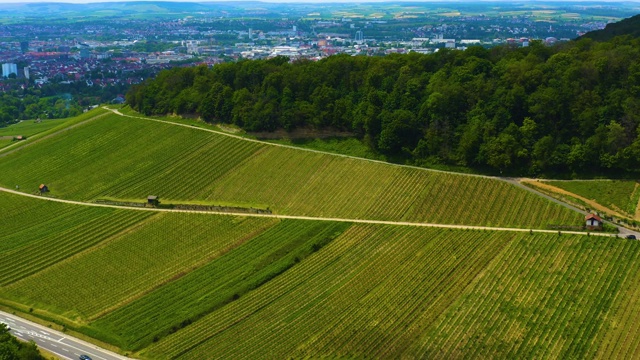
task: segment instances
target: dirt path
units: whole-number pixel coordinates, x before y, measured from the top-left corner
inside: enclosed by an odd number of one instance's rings
[[[613,209],[608,208],[591,200],[579,195],[572,193],[568,191],[554,186],[543,182],[529,179],[522,179],[521,182],[526,183],[532,184],[537,187],[548,190],[552,192],[569,196],[580,200],[587,204],[591,209],[594,209],[600,212],[604,212],[615,216],[619,218],[629,218],[629,215],[624,215]]]
[[[524,185],[523,182],[535,182],[535,185],[539,185],[542,183],[532,179],[526,179],[504,178],[503,180],[513,183],[513,184],[550,200],[565,207],[586,215],[588,213],[583,210],[552,197],[544,193],[530,187]],[[614,223],[605,220],[605,222],[616,227],[619,231],[618,235],[625,237],[629,235],[633,235],[640,240],[640,232],[632,230]],[[583,198],[579,197],[574,194],[547,184],[544,184],[543,188],[547,188],[549,191],[555,191],[549,188],[561,190],[557,192],[562,192],[567,195],[575,196],[582,200]],[[586,203],[588,204],[593,201],[589,201]],[[607,209],[603,207],[599,205],[599,207]],[[616,214],[618,212],[612,212]]]
[[[547,233],[557,234],[558,230],[530,229],[500,227],[491,227],[467,225],[454,225],[446,224],[405,222],[378,220],[357,219],[322,217],[269,214],[239,213],[209,211],[187,210],[152,208],[128,207],[115,205],[91,203],[69,200],[53,198],[39,195],[25,193],[1,187],[0,191],[4,192],[33,198],[45,201],[51,201],[84,206],[101,207],[131,210],[136,211],[168,212],[175,213],[190,213],[233,216],[246,217],[263,217],[281,219],[310,220],[322,221],[343,222],[386,225],[425,227],[452,229],[467,229],[480,230],[503,231],[524,232]],[[590,234],[594,236],[615,237],[615,234],[595,233]],[[565,234],[571,234],[584,235],[586,232],[574,231],[561,231]]]
[[[458,229],[470,229],[500,231],[506,231],[548,233],[557,233],[557,230],[507,228],[501,227],[490,227],[466,225],[457,225],[426,223],[401,222],[378,220],[354,219],[268,214],[255,214],[207,211],[127,207],[114,205],[90,203],[77,201],[53,198],[25,193],[0,187],[0,191],[36,198],[42,200],[52,201],[85,206],[117,208],[141,211],[171,212],[180,213],[195,213],[239,216],[262,217],[285,219],[331,221],[388,225],[411,226]],[[261,144],[333,156],[394,166],[441,173],[447,173],[505,181],[535,193],[561,205],[582,213],[586,212],[520,184],[517,180],[492,176],[474,174],[458,173],[447,171],[423,168],[416,166],[398,164],[323,151],[261,141],[210,129],[199,128],[192,125],[176,123],[169,121],[129,115],[124,114],[117,110],[104,106],[103,108],[121,116],[185,127],[198,130]],[[101,114],[38,139],[27,146],[46,139],[71,128],[76,127],[105,115]],[[568,234],[585,234],[585,232],[573,231],[561,231]],[[611,234],[594,233],[593,235],[611,237],[617,235]],[[0,157],[4,156],[18,149],[12,151],[0,153]],[[0,152],[8,149],[4,148]]]

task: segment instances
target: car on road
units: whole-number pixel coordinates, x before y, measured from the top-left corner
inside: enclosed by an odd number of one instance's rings
[[[629,239],[636,240],[636,236],[632,234],[631,235],[627,235],[626,238],[627,239]]]
[[[79,356],[79,359],[82,360],[92,360],[90,356],[83,354]]]

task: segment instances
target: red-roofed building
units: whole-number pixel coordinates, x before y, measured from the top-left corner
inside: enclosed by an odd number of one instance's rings
[[[602,230],[603,223],[602,219],[598,216],[594,214],[589,214],[585,216],[586,226],[587,230]]]

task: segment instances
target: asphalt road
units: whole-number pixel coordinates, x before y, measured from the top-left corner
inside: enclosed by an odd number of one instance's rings
[[[11,328],[10,332],[19,339],[25,341],[33,340],[40,347],[56,355],[62,359],[79,359],[79,355],[86,354],[94,360],[113,360],[130,359],[125,357],[68,335],[48,328],[5,312],[0,311],[0,322],[5,323]]]

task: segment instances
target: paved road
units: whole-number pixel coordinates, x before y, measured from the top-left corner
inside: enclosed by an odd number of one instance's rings
[[[130,359],[126,357],[101,348],[97,346],[43,326],[23,319],[14,315],[0,311],[0,322],[6,323],[11,329],[11,333],[18,338],[25,341],[33,340],[40,347],[56,355],[62,359],[78,359],[81,354],[89,355],[94,360],[115,360]]]

